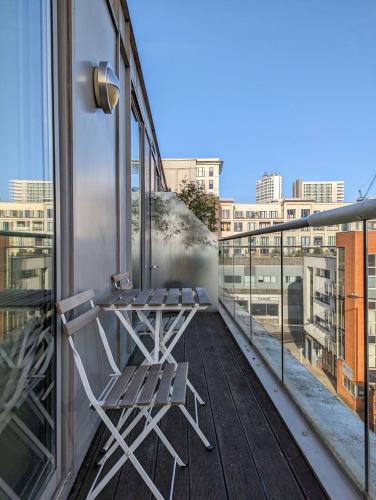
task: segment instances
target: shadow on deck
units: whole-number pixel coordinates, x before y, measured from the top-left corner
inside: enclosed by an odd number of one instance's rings
[[[197,315],[175,349],[175,359],[189,361],[189,378],[208,404],[199,409],[199,420],[201,428],[215,446],[214,451],[208,452],[187,424],[178,408],[172,408],[162,422],[162,429],[183,459],[188,460],[189,466],[176,471],[174,494],[175,499],[248,499],[268,498],[291,499],[306,498],[319,499],[327,497],[302,455],[281,418],[223,322],[218,314],[203,313]],[[172,458],[152,432],[135,453],[164,496],[168,498],[171,478]],[[133,499],[142,500],[150,497],[149,491],[132,466],[127,462],[97,498],[104,499]],[[100,449],[108,435],[101,424],[81,468],[70,495],[70,499],[84,499],[98,470],[96,464]],[[193,411],[193,399],[188,391],[188,408]]]

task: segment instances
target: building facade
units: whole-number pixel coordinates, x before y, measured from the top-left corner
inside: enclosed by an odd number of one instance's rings
[[[17,0],[2,4],[0,29],[8,41],[0,47],[3,63],[8,69],[0,98],[2,131],[0,142],[3,164],[0,175],[0,367],[1,376],[0,409],[0,498],[35,499],[67,498],[73,483],[98,426],[98,418],[90,410],[73,364],[72,355],[55,312],[55,301],[92,288],[98,298],[108,294],[112,287],[110,277],[114,272],[129,271],[135,284],[150,289],[151,272],[150,192],[167,189],[152,117],[126,1],[87,0],[60,2],[56,0],[30,1]],[[75,340],[96,394],[100,393],[106,383],[107,359],[100,349],[100,342],[94,325],[88,325]],[[119,80],[119,101],[111,114],[98,107],[94,93],[94,70],[101,61],[108,62]],[[103,314],[102,321],[117,362],[123,369],[133,348],[112,315]]]
[[[272,173],[270,174],[264,174],[260,179],[256,181],[256,202],[259,203],[271,202],[276,201],[282,199],[283,195],[283,179],[281,175],[277,173]]]
[[[221,236],[225,237],[238,233],[273,227],[284,222],[307,217],[312,214],[346,205],[346,203],[316,203],[309,199],[283,199],[277,202],[269,203],[238,204],[231,199],[220,199],[220,214]],[[285,242],[286,246],[302,248],[316,247],[321,248],[335,246],[336,233],[340,230],[340,226],[327,226],[329,227],[307,228],[300,229],[293,231],[289,231]],[[268,235],[267,234],[254,237],[254,245],[262,247],[280,246],[280,235],[277,233]]]
[[[292,196],[295,198],[303,198],[312,199],[318,203],[339,203],[344,202],[344,181],[306,181],[298,179],[293,183],[292,190]]]
[[[9,181],[9,199],[16,202],[49,202],[53,201],[53,185],[52,181],[38,180],[19,180],[13,179]]]
[[[174,159],[164,158],[162,161],[167,184],[171,191],[175,192],[179,191],[183,181],[192,181],[196,182],[204,188],[206,192],[219,198],[219,181],[223,166],[223,161],[218,158],[186,158]]]

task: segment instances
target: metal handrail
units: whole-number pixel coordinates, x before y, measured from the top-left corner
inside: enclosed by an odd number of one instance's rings
[[[273,226],[229,236],[219,238],[220,241],[223,241],[266,234],[304,228],[305,227],[317,227],[363,221],[376,218],[376,199],[369,199],[353,204],[313,214],[305,218],[279,224]]]

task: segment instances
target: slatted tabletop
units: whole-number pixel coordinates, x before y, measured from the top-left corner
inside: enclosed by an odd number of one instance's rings
[[[105,309],[135,310],[140,309],[157,310],[162,309],[194,308],[205,309],[212,304],[205,288],[198,287],[196,288],[173,288],[167,289],[163,288],[142,290],[136,289],[131,289],[117,290],[98,302],[98,305]]]

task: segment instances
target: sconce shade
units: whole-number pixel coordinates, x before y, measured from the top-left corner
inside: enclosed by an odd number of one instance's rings
[[[111,114],[117,105],[119,99],[120,91],[118,78],[109,62],[101,61],[94,71],[94,93],[97,106],[102,109],[104,113]]]

